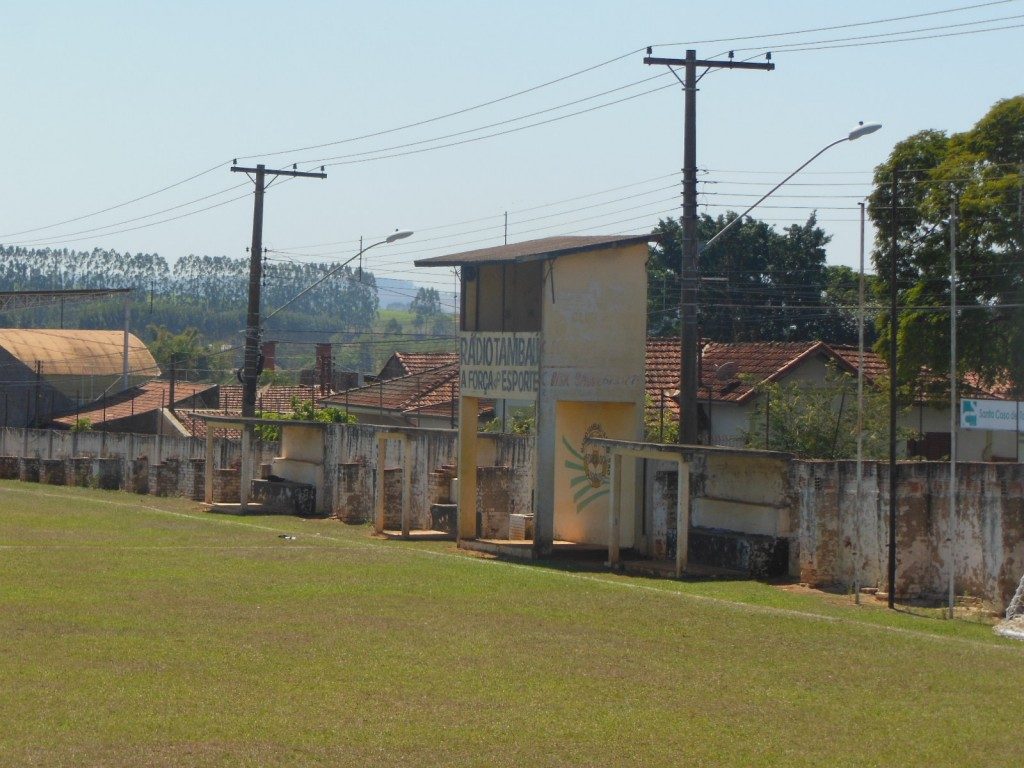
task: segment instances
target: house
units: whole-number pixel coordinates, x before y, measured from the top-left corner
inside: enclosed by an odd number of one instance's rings
[[[458,352],[453,351],[405,352],[395,351],[385,363],[376,379],[383,381],[419,373],[445,365],[458,364]]]
[[[820,341],[800,342],[705,342],[701,348],[698,397],[698,415],[704,440],[713,445],[742,447],[761,397],[758,386],[767,383],[807,382],[823,384],[830,365],[855,377],[859,360],[858,347],[826,344]],[[935,460],[949,455],[950,443],[948,383],[923,371],[916,383],[917,394],[911,408],[900,415],[900,427],[917,434],[901,451],[905,455]],[[647,339],[646,383],[649,423],[678,420],[679,342],[674,339]],[[962,461],[1016,460],[1014,433],[959,429],[957,456]],[[1005,386],[983,386],[977,376],[968,374],[960,392],[961,397],[1009,400],[1009,388]],[[884,358],[867,349],[864,354],[864,375],[867,386],[876,386],[888,377],[888,366]]]
[[[136,336],[119,331],[50,329],[0,329],[0,425],[17,427],[46,423],[54,415],[68,413],[109,394],[140,385],[160,373],[156,362],[143,342]]]
[[[460,390],[458,361],[451,361],[430,367],[423,367],[432,362],[449,359],[449,353],[437,353],[438,357],[432,358],[433,353],[408,355],[396,352],[385,365],[379,381],[335,394],[323,399],[324,403],[347,409],[361,423],[396,426],[413,426],[439,428],[453,428],[457,425],[458,411],[457,404]],[[480,403],[478,414],[481,421],[489,420],[494,414],[494,400],[485,400]],[[392,376],[403,370],[416,371]]]
[[[57,429],[70,429],[80,420],[88,423],[92,430],[122,433],[184,435],[190,434],[179,415],[188,409],[207,408],[216,404],[218,385],[204,383],[172,382],[165,380],[155,379],[145,383],[100,399],[74,411],[52,419],[48,426]]]

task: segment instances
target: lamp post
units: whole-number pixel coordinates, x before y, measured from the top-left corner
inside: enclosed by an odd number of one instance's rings
[[[865,280],[864,265],[865,255],[865,204],[862,200],[858,204],[860,212],[859,267],[858,292],[858,355],[857,378],[856,476],[856,501],[858,513],[855,517],[855,526],[853,564],[854,597],[856,604],[860,605],[860,574],[861,530],[859,513],[863,492],[863,474],[864,397],[863,393],[865,345],[864,331],[865,323]]]
[[[357,254],[326,272],[323,276],[311,284],[280,306],[265,316],[266,320],[278,313],[321,283],[355,260],[361,258],[364,253],[377,246],[391,243],[409,237],[414,233],[410,230],[397,230],[383,240],[377,242],[365,247],[361,247]]]
[[[748,214],[817,158],[833,147],[847,141],[853,141],[863,136],[873,133],[883,126],[879,123],[866,123],[860,122],[857,127],[850,131],[847,135],[828,144],[818,151],[750,206],[745,211],[715,234],[702,248],[702,252],[706,250]]]
[[[729,223],[710,238],[700,249],[701,255],[734,227],[740,223],[742,219],[816,159],[830,149],[842,143],[855,140],[863,136],[873,133],[883,126],[879,123],[866,123],[862,121],[844,136],[824,146]],[[692,383],[684,374],[681,378],[683,388],[680,394],[680,419],[687,413],[696,413],[697,391],[698,383]],[[684,343],[681,350],[684,373],[688,365],[694,371],[697,364],[697,344],[690,346]],[[692,403],[691,407],[687,409],[687,403]]]

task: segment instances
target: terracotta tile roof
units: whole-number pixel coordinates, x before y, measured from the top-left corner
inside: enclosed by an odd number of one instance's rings
[[[743,380],[748,378],[758,383],[777,380],[807,360],[819,355],[832,359],[843,368],[852,372],[856,370],[857,355],[854,347],[852,359],[822,342],[808,341],[804,342],[704,342],[701,351],[701,365],[698,397],[703,400],[711,399],[718,402],[744,402],[754,394],[755,387]],[[648,339],[647,350],[646,390],[655,405],[660,405],[661,392],[666,391],[676,395],[679,385],[680,357],[679,341],[675,339]],[[871,352],[865,354],[865,373],[870,377],[886,370],[885,362]],[[715,373],[727,363],[734,363],[734,370],[727,378],[719,379]],[[665,405],[675,413],[679,410],[676,403],[667,399]]]
[[[296,397],[301,401],[321,400],[316,387],[301,385],[295,386],[279,385],[269,385],[257,390],[257,409],[278,412],[292,412],[292,398]],[[242,412],[242,395],[243,389],[241,385],[223,385],[220,390],[219,409],[220,413],[237,414]]]
[[[960,394],[969,397],[988,399],[1013,399],[1012,384],[1007,380],[999,380],[990,384],[985,384],[977,373],[967,372],[960,385]],[[923,368],[919,373],[916,384],[925,389],[927,395],[943,397],[949,394],[948,379],[944,376],[938,376]],[[876,381],[887,376],[889,368],[885,358],[871,350],[865,350],[865,377],[870,381]],[[855,371],[858,360],[858,348],[853,346],[830,345],[832,349],[850,365],[851,370]]]
[[[432,352],[414,352],[410,353],[396,352],[395,354],[410,374],[420,373],[426,370],[440,366],[458,362],[459,356],[458,351],[436,351]]]
[[[176,415],[179,421],[193,437],[205,439],[207,435],[207,422],[196,415],[205,414],[222,415],[223,411],[211,409],[198,409],[194,411],[183,410],[177,410]],[[241,429],[215,429],[215,437],[225,437],[229,439],[241,439]]]
[[[488,248],[478,249],[446,256],[434,257],[414,261],[415,266],[457,266],[465,264],[480,264],[508,262],[516,263],[549,258],[581,252],[654,242],[661,238],[655,234],[634,236],[624,235],[572,236],[560,236],[537,239]]]
[[[297,386],[269,385],[257,391],[257,410],[291,413],[293,409],[292,400],[296,397],[300,402],[311,401],[319,404],[323,398],[318,392],[317,388],[312,386]]]
[[[879,355],[870,349],[866,349],[864,355],[864,375],[867,380],[874,381],[887,377],[889,368],[885,358]],[[855,372],[859,359],[858,347],[854,346],[831,344],[830,346]]]
[[[966,373],[964,377],[963,386],[966,390],[961,394],[966,394],[970,391],[978,393],[976,397],[1011,400],[1016,399],[1012,383],[1008,380],[997,381],[989,385],[982,383],[981,377],[975,373]]]
[[[411,408],[443,401],[450,402],[453,391],[458,396],[458,363],[449,363],[414,374],[399,377],[334,394],[323,400],[333,405],[369,408],[381,408],[387,411],[396,411],[403,412]]]
[[[415,373],[378,382],[332,395],[323,401],[332,405],[362,409],[381,409],[392,414],[397,413],[407,416],[427,415],[438,416],[447,416],[451,415],[454,400],[457,413],[457,402],[459,395],[459,367],[456,353],[437,353],[451,356],[453,361]],[[493,414],[494,400],[481,400],[479,404],[479,415]],[[420,362],[424,362],[430,353],[426,353]]]
[[[168,405],[170,382],[163,380],[153,380],[144,384],[110,396],[96,403],[90,404],[88,410],[83,410],[54,419],[52,422],[71,427],[78,418],[87,418],[94,427],[104,423],[104,419],[109,422],[153,411]],[[175,405],[186,409],[193,395],[198,395],[218,386],[213,384],[201,383],[175,382]]]

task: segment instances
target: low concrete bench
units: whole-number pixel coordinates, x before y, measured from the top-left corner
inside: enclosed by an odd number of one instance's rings
[[[314,485],[279,479],[253,479],[251,486],[251,501],[259,504],[270,512],[282,514],[293,514],[302,517],[318,517],[316,509],[316,491]]]

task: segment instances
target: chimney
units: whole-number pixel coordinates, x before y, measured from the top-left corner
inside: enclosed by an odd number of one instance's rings
[[[276,341],[264,341],[261,346],[261,353],[263,356],[263,370],[268,371],[274,371],[276,362]]]
[[[332,345],[329,343],[318,343],[316,346],[316,381],[320,389],[322,395],[329,394],[332,380],[332,373],[333,369],[332,358]]]

